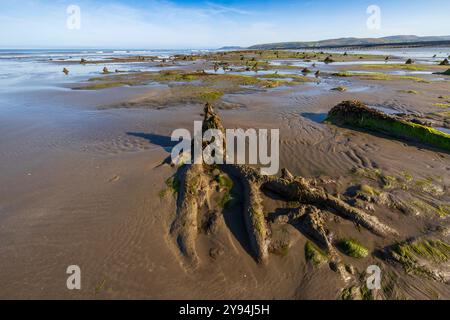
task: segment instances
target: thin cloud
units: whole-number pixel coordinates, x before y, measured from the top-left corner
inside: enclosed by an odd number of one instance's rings
[[[256,12],[244,10],[234,7],[225,6],[217,4],[210,2],[206,3],[212,12],[217,14],[223,14],[230,13],[242,15],[254,15],[257,13]]]

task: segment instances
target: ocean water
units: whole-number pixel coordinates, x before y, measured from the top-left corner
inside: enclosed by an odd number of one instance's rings
[[[207,50],[193,50],[188,49],[184,50],[0,50],[0,95],[19,91],[36,90],[81,81],[100,74],[105,66],[112,71],[116,69],[130,71],[159,71],[160,69],[149,66],[148,62],[122,63],[86,64],[77,64],[69,63],[65,64],[62,60],[67,61],[79,61],[83,58],[89,60],[105,60],[111,58],[120,58],[139,55],[154,56],[164,59],[176,54],[188,54],[209,51]],[[64,67],[68,68],[71,71],[68,77],[62,71]]]
[[[128,87],[123,90],[87,91],[75,91],[70,89],[72,85],[100,75],[105,66],[112,71],[117,69],[125,71],[157,71],[162,70],[148,62],[87,64],[73,63],[84,58],[88,60],[102,60],[140,55],[159,57],[161,59],[177,54],[185,54],[198,53],[199,50],[188,50],[0,50],[0,129],[8,127],[13,123],[26,127],[31,123],[41,128],[34,134],[39,135],[46,131],[48,127],[59,127],[60,123],[64,123],[65,129],[58,133],[61,137],[65,136],[67,127],[77,128],[92,121],[107,117],[109,113],[101,112],[96,109],[100,106],[111,104],[130,98],[145,91],[149,87]],[[0,151],[4,146],[5,140],[5,132],[0,137]],[[62,71],[65,66],[71,71],[67,77]],[[67,64],[57,60],[73,61]]]

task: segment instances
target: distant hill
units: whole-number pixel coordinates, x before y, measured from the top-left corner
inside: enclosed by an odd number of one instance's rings
[[[255,45],[248,48],[249,49],[296,49],[319,48],[355,47],[385,46],[423,44],[427,43],[431,44],[435,43],[439,45],[439,43],[450,45],[450,36],[429,36],[421,37],[413,35],[398,35],[396,36],[391,36],[379,38],[355,38],[351,37],[347,38],[332,39],[319,41],[303,42],[287,42],[264,44]]]

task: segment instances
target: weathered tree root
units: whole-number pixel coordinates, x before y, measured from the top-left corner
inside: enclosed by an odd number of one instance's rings
[[[282,169],[282,177],[263,176],[257,170],[245,165],[235,165],[227,164],[219,166],[221,170],[238,180],[243,187],[244,215],[245,224],[255,259],[259,262],[264,263],[268,260],[270,241],[270,229],[267,224],[262,203],[262,190],[266,189],[277,194],[287,201],[295,201],[300,203],[304,209],[305,206],[312,208],[309,212],[298,216],[301,230],[326,250],[330,258],[330,266],[341,275],[342,279],[347,281],[351,278],[333,245],[332,234],[326,229],[321,208],[326,209],[365,228],[379,236],[398,235],[397,231],[381,222],[377,218],[349,205],[343,201],[329,194],[322,188],[315,186],[305,178],[293,176],[287,169]],[[199,259],[196,252],[195,243],[198,232],[198,216],[199,208],[208,202],[208,191],[211,187],[210,183],[211,179],[202,165],[189,165],[179,169],[180,185],[177,207],[177,216],[171,228],[171,234],[176,240],[187,266],[194,269],[199,265]],[[208,103],[205,108],[205,120],[203,124],[203,131],[210,129],[218,129],[224,132],[224,128],[219,117]]]
[[[398,235],[397,231],[390,227],[380,222],[377,218],[349,205],[343,201],[325,192],[324,189],[313,186],[307,179],[299,177],[295,177],[285,169],[283,170],[284,174],[281,178],[270,176],[263,176],[255,169],[245,166],[228,165],[233,168],[233,172],[239,172],[249,180],[277,194],[288,201],[297,201],[301,203],[314,205],[320,207],[329,208],[333,210],[342,217],[358,224],[378,235],[382,236],[393,235]]]
[[[407,240],[385,248],[382,254],[387,261],[394,263],[398,263],[409,273],[427,277],[439,282],[450,283],[450,254],[449,233],[449,228],[442,228],[421,236],[413,238]]]
[[[349,205],[343,201],[327,193],[324,189],[312,186],[306,179],[299,177],[288,179],[273,177],[264,177],[265,182],[262,186],[290,201],[297,201],[303,203],[311,204],[320,207],[329,208],[333,210],[339,215],[346,219],[350,220],[363,227],[380,236],[397,235],[397,231],[390,227],[380,222],[377,218]]]
[[[199,260],[195,248],[195,243],[198,232],[198,212],[201,200],[199,196],[199,187],[201,186],[202,180],[203,169],[201,165],[190,165],[180,176],[180,186],[177,203],[177,213],[176,218],[172,225],[170,233],[176,240],[178,246],[185,260],[185,267],[194,269],[198,266]]]
[[[329,256],[330,260],[330,265],[335,271],[339,272],[342,279],[347,282],[353,278],[347,271],[339,255],[333,245],[333,237],[328,230],[325,229],[325,222],[323,217],[323,213],[317,208],[309,205],[309,209],[301,222],[301,228],[304,233],[308,235],[312,238],[321,246],[325,249]]]
[[[244,190],[244,219],[251,246],[256,258],[259,262],[265,263],[268,258],[268,249],[270,241],[264,211],[262,204],[261,189],[260,183],[255,179],[257,176],[253,176],[248,173],[255,173],[246,166],[226,165],[223,166],[227,173],[239,180]]]

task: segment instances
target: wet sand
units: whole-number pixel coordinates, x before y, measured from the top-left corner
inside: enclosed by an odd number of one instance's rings
[[[161,88],[144,86],[115,88],[95,91],[41,90],[15,98],[28,107],[18,112],[9,100],[0,119],[0,261],[0,298],[97,299],[125,298],[166,299],[339,299],[344,284],[328,266],[316,268],[306,261],[304,251],[307,238],[292,226],[275,226],[290,234],[292,243],[287,256],[272,255],[267,266],[258,265],[250,254],[243,219],[239,214],[239,204],[220,217],[218,233],[212,237],[200,234],[197,242],[201,265],[193,274],[183,268],[169,231],[177,210],[174,197],[162,198],[158,195],[175,169],[162,163],[169,154],[171,132],[178,127],[192,130],[194,120],[202,120],[202,103],[176,104],[162,108],[100,108],[157,94]],[[327,187],[335,194],[344,194],[349,187],[367,181],[349,173],[358,168],[382,170],[383,174],[399,177],[406,171],[417,181],[429,178],[443,190],[442,194],[417,193],[413,188],[405,193],[427,199],[431,203],[450,203],[450,155],[434,148],[317,122],[334,106],[343,100],[358,99],[370,105],[386,106],[402,111],[426,113],[446,111],[432,105],[439,102],[438,96],[449,94],[450,81],[419,82],[362,80],[353,78],[325,78],[322,82],[248,92],[225,94],[220,100],[244,107],[230,110],[218,110],[226,128],[279,128],[281,137],[280,155],[281,165],[296,175],[331,181]],[[413,216],[382,206],[376,206],[373,214],[400,232],[398,237],[385,239],[355,227],[351,222],[341,219],[330,221],[338,237],[352,237],[362,241],[371,250],[379,249],[398,241],[417,236],[436,226],[449,227],[448,219],[423,211]],[[343,256],[344,262],[354,265],[361,273],[371,264],[380,265],[384,273],[396,279],[397,298],[450,298],[450,288],[447,284],[406,274],[401,267],[390,264],[374,255],[362,260]],[[66,287],[66,268],[74,263],[82,269],[82,291],[69,291]],[[269,214],[284,204],[268,197],[264,201]],[[219,247],[224,253],[212,260],[209,250]],[[348,86],[347,92],[330,91],[338,85]],[[401,94],[398,90],[417,90],[419,94]],[[355,70],[356,66],[344,66],[344,70]],[[393,190],[402,196],[402,190]]]

